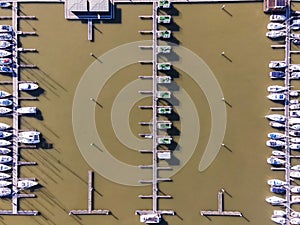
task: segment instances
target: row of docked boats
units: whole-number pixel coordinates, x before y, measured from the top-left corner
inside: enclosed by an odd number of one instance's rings
[[[12,73],[13,71],[12,66],[11,66],[13,62],[11,58],[8,58],[12,55],[12,51],[11,47],[13,46],[12,40],[13,42],[13,30],[12,26],[8,25],[0,25],[0,73]]]

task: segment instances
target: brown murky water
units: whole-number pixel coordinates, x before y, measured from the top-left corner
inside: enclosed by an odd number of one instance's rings
[[[272,103],[266,100],[266,86],[274,83],[268,77],[268,62],[273,59],[283,59],[284,54],[282,50],[272,50],[269,46],[273,43],[265,37],[268,18],[262,11],[262,3],[226,4],[227,13],[221,10],[221,4],[207,4],[175,5],[174,20],[179,31],[175,32],[175,36],[182,46],[189,48],[203,59],[215,74],[229,104],[227,108],[227,128],[224,142],[229,149],[223,148],[211,166],[201,174],[198,170],[198,165],[208,140],[210,129],[210,113],[207,101],[203,93],[192,79],[182,71],[176,81],[179,86],[185,89],[192,98],[198,110],[201,126],[201,132],[196,152],[186,166],[173,177],[173,182],[160,185],[162,191],[173,196],[173,199],[159,201],[159,206],[163,209],[175,209],[177,216],[165,218],[168,224],[178,225],[183,224],[271,224],[270,216],[273,208],[263,201],[269,192],[266,180],[273,177],[283,178],[283,172],[272,172],[266,163],[266,159],[272,151],[265,146],[266,135],[271,129],[264,117]],[[49,150],[24,150],[21,155],[25,160],[38,162],[37,166],[21,168],[22,177],[36,177],[44,187],[35,191],[37,198],[21,200],[21,208],[39,210],[42,215],[37,217],[1,217],[0,222],[10,225],[17,224],[29,225],[64,224],[139,224],[138,217],[134,215],[134,210],[151,208],[151,200],[140,200],[137,195],[150,193],[151,187],[130,187],[116,184],[95,174],[95,209],[102,208],[111,210],[114,216],[68,216],[70,209],[87,209],[87,172],[90,168],[81,155],[75,143],[72,127],[72,105],[75,89],[83,73],[95,59],[89,55],[91,51],[98,56],[119,45],[129,42],[148,39],[150,37],[139,35],[138,30],[151,28],[151,22],[138,19],[139,15],[151,13],[151,5],[117,5],[121,12],[122,24],[96,24],[95,42],[87,42],[87,25],[78,21],[65,21],[63,4],[22,4],[22,10],[24,14],[37,16],[38,20],[21,22],[22,30],[37,31],[38,37],[25,37],[21,39],[24,48],[37,48],[38,54],[28,53],[22,54],[21,61],[38,65],[39,70],[23,70],[21,76],[23,80],[37,80],[44,91],[36,102],[23,101],[22,105],[35,105],[42,111],[42,118],[22,118],[22,129],[29,128],[39,129],[48,143],[53,143],[54,148]],[[111,154],[120,160],[135,165],[145,162],[149,158],[125,147],[114,136],[109,117],[113,100],[122,87],[142,74],[151,72],[149,68],[134,64],[119,71],[112,77],[100,93],[98,100],[103,106],[103,110],[96,110],[95,118],[98,124],[98,131]],[[229,210],[240,210],[246,218],[234,218],[214,217],[210,220],[199,215],[199,210],[210,209],[217,209],[217,191],[224,187],[228,193],[225,197],[225,208]],[[139,110],[137,106],[149,102],[147,97],[132,108],[130,116],[131,130],[136,134],[146,132],[148,128],[137,126],[138,121],[150,119],[151,113]],[[0,208],[9,208],[9,201],[0,201]],[[220,55],[223,50],[230,61]],[[294,61],[300,60],[295,57]]]

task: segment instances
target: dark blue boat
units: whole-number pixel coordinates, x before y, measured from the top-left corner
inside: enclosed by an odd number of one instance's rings
[[[271,192],[278,194],[285,194],[286,193],[286,189],[284,187],[280,186],[278,187],[272,186],[270,189]]]
[[[271,71],[270,74],[270,78],[277,79],[284,78],[285,77],[285,73],[282,71]]]

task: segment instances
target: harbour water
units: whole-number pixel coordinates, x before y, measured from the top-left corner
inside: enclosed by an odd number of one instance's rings
[[[272,130],[264,117],[270,106],[276,105],[266,99],[266,86],[277,83],[268,78],[268,61],[273,60],[284,60],[284,50],[272,50],[270,46],[272,42],[265,37],[268,16],[262,12],[262,3],[238,3],[225,5],[225,11],[221,9],[222,4],[176,4],[174,12],[174,21],[178,30],[174,35],[181,45],[191,50],[202,58],[214,73],[223,91],[227,104],[227,125],[223,148],[208,169],[200,173],[198,167],[210,134],[210,110],[204,94],[192,79],[182,71],[176,81],[181,88],[186,90],[193,100],[199,114],[201,130],[197,148],[190,161],[172,178],[173,182],[160,184],[161,192],[172,195],[173,199],[161,200],[158,205],[162,209],[173,209],[177,215],[164,217],[168,224],[239,224],[273,224],[269,218],[276,207],[269,206],[264,200],[266,196],[271,196],[266,181],[271,178],[284,178],[283,172],[272,172],[265,159],[272,153],[265,145],[266,134]],[[95,209],[109,209],[113,216],[68,216],[69,209],[87,209],[87,172],[90,168],[81,155],[74,138],[72,124],[72,106],[75,90],[84,72],[95,59],[89,53],[99,56],[115,47],[130,42],[149,39],[152,37],[139,35],[138,30],[151,29],[150,21],[140,20],[137,16],[151,14],[152,5],[117,5],[121,12],[121,23],[113,23],[95,24],[95,42],[87,42],[87,24],[79,21],[65,21],[63,11],[63,4],[21,4],[22,13],[37,16],[38,20],[21,21],[21,30],[36,31],[38,36],[21,38],[23,48],[35,48],[40,52],[22,54],[21,61],[38,65],[38,70],[22,70],[22,80],[36,80],[44,90],[37,102],[22,101],[23,106],[35,105],[42,111],[42,118],[22,118],[21,129],[34,128],[40,131],[47,142],[53,144],[53,149],[39,150],[22,150],[22,156],[25,160],[38,162],[37,166],[21,168],[21,176],[26,177],[36,177],[43,187],[34,191],[38,198],[21,200],[21,208],[39,210],[42,215],[37,217],[0,216],[0,222],[10,225],[17,224],[84,224],[139,224],[138,217],[134,215],[135,210],[151,208],[151,200],[140,200],[138,194],[150,194],[151,187],[133,187],[116,184],[95,173]],[[120,160],[133,165],[145,164],[149,157],[128,149],[117,140],[111,127],[110,112],[114,98],[124,86],[142,74],[151,74],[150,67],[134,64],[118,71],[103,88],[97,100],[103,106],[96,108],[95,118],[99,134],[112,155]],[[200,210],[217,209],[217,193],[221,187],[225,189],[225,209],[242,211],[244,218],[216,217],[206,218],[199,215]],[[147,132],[147,128],[138,126],[138,121],[146,121],[151,118],[151,114],[137,109],[139,104],[151,103],[147,97],[132,108],[129,122],[133,133],[138,137],[138,133]],[[0,204],[1,209],[9,207],[9,201],[2,200]],[[180,129],[180,122],[175,122],[176,127]],[[226,57],[222,56],[221,52],[225,53]],[[295,57],[295,63],[300,61]],[[6,80],[7,76],[0,79]]]

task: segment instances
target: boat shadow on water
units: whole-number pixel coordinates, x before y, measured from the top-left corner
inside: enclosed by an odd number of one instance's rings
[[[161,59],[163,59],[167,61],[172,62],[177,61],[177,63],[180,59],[180,56],[178,54],[171,50],[172,51],[168,54],[166,54],[162,53],[158,54],[158,57]]]
[[[44,93],[45,93],[45,90],[43,88],[39,87],[38,89],[29,91],[22,91],[25,92],[34,97],[38,97]]]
[[[160,25],[165,27],[166,29],[174,31],[180,31],[180,26],[176,23],[173,21],[171,23],[167,24],[160,24]]]
[[[46,139],[41,135],[43,134],[40,134],[40,142],[41,143],[37,144],[37,148],[46,149],[53,149],[53,145],[52,143],[48,143]]]
[[[179,78],[180,77],[180,73],[175,69],[174,68],[173,66],[171,70],[164,71],[160,71],[160,73],[162,73],[172,77],[173,78]]]
[[[172,3],[170,8],[163,8],[159,9],[161,10],[168,14],[168,15],[175,16],[179,16],[180,13],[178,9],[175,7],[174,6]]]

